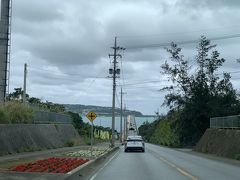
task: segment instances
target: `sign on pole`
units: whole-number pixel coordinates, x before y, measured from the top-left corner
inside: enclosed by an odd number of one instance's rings
[[[86,116],[89,120],[90,122],[91,120],[91,154],[92,156],[92,152],[93,148],[92,149],[93,143],[93,122],[96,118],[97,116],[94,112],[90,111]]]
[[[94,112],[90,111],[86,116],[89,120],[89,121],[93,122],[96,118],[97,116]]]

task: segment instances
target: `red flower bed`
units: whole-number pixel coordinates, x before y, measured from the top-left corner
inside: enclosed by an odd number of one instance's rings
[[[89,161],[88,159],[70,158],[57,158],[53,157],[51,158],[40,160],[33,162],[16,166],[16,167],[10,169],[11,171],[24,172],[35,172],[54,173],[66,173],[85,163]]]

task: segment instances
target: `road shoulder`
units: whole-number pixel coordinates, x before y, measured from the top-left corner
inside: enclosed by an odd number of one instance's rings
[[[202,157],[203,158],[212,160],[220,162],[227,164],[236,166],[240,167],[240,161],[228,158],[222,157],[212,154],[206,154],[204,153],[198,152],[191,150],[193,151],[185,151],[177,150],[188,154],[189,154]]]
[[[182,152],[188,154],[195,155],[193,156],[198,156],[203,158],[212,160],[224,163],[231,165],[237,166],[240,167],[240,161],[238,160],[227,158],[219,156],[212,154],[208,154],[195,151],[193,149],[187,148],[173,148],[166,146],[156,144],[148,143],[150,144],[165,148],[167,148],[177,151]]]

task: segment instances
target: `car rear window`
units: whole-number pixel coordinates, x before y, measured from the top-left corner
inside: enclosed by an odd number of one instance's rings
[[[134,141],[141,142],[143,141],[140,139],[128,139],[127,142],[134,142],[132,141],[136,142]]]

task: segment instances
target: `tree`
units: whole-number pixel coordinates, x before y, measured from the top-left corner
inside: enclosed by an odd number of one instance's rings
[[[138,129],[140,135],[148,142],[150,141],[150,139],[158,124],[160,122],[162,117],[158,120],[153,121],[155,122],[150,123],[147,121],[142,124],[144,125],[141,125]]]
[[[174,84],[161,89],[164,90],[169,90],[170,93],[165,96],[164,106],[165,105],[169,106],[171,110],[178,113],[178,117],[176,123],[176,127],[183,143],[188,144],[194,144],[209,126],[209,121],[210,117],[216,116],[231,115],[240,111],[235,108],[233,111],[232,106],[238,104],[239,104],[238,97],[235,89],[234,89],[230,80],[231,77],[229,73],[223,73],[222,79],[216,72],[223,64],[226,59],[220,58],[219,52],[215,49],[217,45],[211,45],[210,41],[206,37],[202,36],[197,48],[197,54],[195,58],[196,67],[191,67],[188,62],[181,53],[181,49],[176,44],[172,43],[170,48],[166,50],[171,54],[170,61],[162,65],[162,73],[168,76],[169,80]],[[193,71],[194,69],[194,73],[190,73]]]
[[[31,97],[31,99],[30,97],[28,101],[30,104],[34,104],[38,105],[42,102],[41,101],[39,98]]]
[[[171,54],[171,55],[170,59],[173,64],[172,66],[166,61],[165,60],[165,64],[161,65],[162,69],[161,73],[164,74],[168,75],[170,81],[178,85],[176,86],[171,86],[165,87],[160,90],[164,91],[167,90],[171,92],[172,93],[167,94],[165,97],[164,105],[170,106],[171,109],[175,108],[179,109],[180,108],[186,103],[187,99],[189,96],[191,84],[191,78],[193,77],[189,77],[189,72],[188,72],[190,68],[187,60],[184,60],[184,56],[180,54],[182,48],[178,48],[176,44],[172,43],[171,48],[166,50]]]
[[[22,100],[23,96],[23,92],[22,88],[14,88],[14,92],[9,94],[7,98],[7,99],[11,101],[11,100],[14,101],[22,101],[23,99]],[[27,100],[29,97],[29,96],[27,93],[26,96]]]

